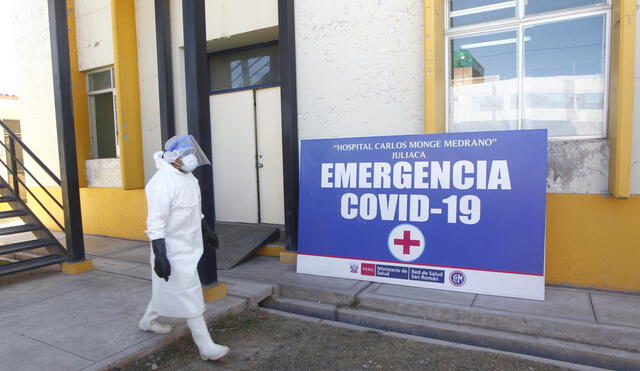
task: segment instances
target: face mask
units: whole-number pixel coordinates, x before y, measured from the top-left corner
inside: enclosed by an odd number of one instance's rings
[[[193,154],[190,154],[182,158],[182,170],[186,173],[192,172],[198,165],[198,161],[197,157]]]

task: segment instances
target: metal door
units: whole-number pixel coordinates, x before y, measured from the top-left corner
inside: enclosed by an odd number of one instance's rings
[[[210,96],[212,135],[212,160],[214,179],[214,194],[216,213],[216,220],[220,221],[254,223],[259,223],[256,157],[254,94],[253,90],[242,91],[220,94]]]
[[[260,219],[261,223],[284,224],[283,164],[282,155],[282,140],[280,94],[280,86],[255,90],[256,112],[256,124],[258,160]]]
[[[280,112],[280,87],[267,88],[218,94],[210,96],[212,132],[212,159],[214,179],[214,192],[217,220],[229,222],[284,224],[284,210],[281,119]]]

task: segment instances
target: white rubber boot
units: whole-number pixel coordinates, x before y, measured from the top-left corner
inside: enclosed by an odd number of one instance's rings
[[[171,332],[173,329],[171,325],[161,323],[155,320],[151,320],[150,322],[144,322],[141,320],[138,325],[139,328],[145,331],[151,331],[156,333],[163,334]]]
[[[139,322],[138,327],[144,331],[150,331],[162,334],[171,332],[173,329],[171,325],[161,323],[157,321],[158,315],[152,308],[151,302],[150,302],[143,316]]]
[[[193,339],[199,350],[199,353],[202,360],[217,360],[226,355],[229,351],[228,347],[216,344],[212,340],[203,316],[201,315],[187,320],[187,324],[191,332]]]

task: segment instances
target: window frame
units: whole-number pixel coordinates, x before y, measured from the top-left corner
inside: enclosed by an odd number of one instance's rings
[[[450,116],[451,58],[450,42],[452,38],[478,35],[503,31],[517,31],[518,75],[518,126],[516,130],[522,130],[522,114],[524,98],[523,89],[524,75],[524,47],[522,41],[524,29],[527,27],[605,14],[605,33],[604,37],[605,47],[604,66],[603,70],[604,86],[603,123],[600,135],[578,136],[549,136],[548,141],[569,141],[603,139],[608,137],[609,86],[610,80],[611,36],[612,27],[611,20],[611,0],[606,0],[602,5],[591,5],[525,16],[524,12],[525,8],[524,0],[516,0],[516,16],[512,18],[456,27],[451,27],[449,22],[450,0],[445,0],[444,23],[445,93],[444,103],[445,107],[445,132],[450,133]]]
[[[114,68],[112,66],[93,70],[86,72],[86,84],[89,114],[89,123],[91,147],[91,155],[92,159],[100,159],[98,156],[98,152],[97,131],[95,119],[95,101],[94,96],[106,93],[112,93],[114,117],[114,123],[116,158],[120,158],[120,151],[118,135],[118,122],[116,104],[116,94]],[[90,89],[90,76],[105,71],[110,71],[111,88],[92,91]]]
[[[211,82],[212,80],[210,69],[209,61],[211,57],[220,56],[255,49],[272,46],[278,46],[278,57],[280,57],[279,39],[270,41],[263,42],[227,49],[207,53],[207,61],[208,91],[208,95],[214,95],[246,90],[265,88],[277,86],[281,85],[280,81],[276,82],[262,84],[243,86],[244,87],[216,90],[212,90]]]

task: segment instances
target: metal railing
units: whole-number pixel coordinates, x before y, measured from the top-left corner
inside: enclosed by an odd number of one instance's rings
[[[58,207],[63,212],[64,206],[42,183],[24,164],[24,156],[22,160],[18,159],[16,143],[22,151],[23,155],[28,154],[35,164],[50,177],[57,186],[61,186],[61,180],[33,153],[13,130],[4,122],[0,119],[0,126],[4,131],[8,140],[8,145],[4,140],[0,141],[0,145],[7,151],[8,157],[6,162],[0,158],[0,162],[7,170],[11,182],[9,183],[12,187],[16,195],[19,196],[21,187],[39,204],[42,209],[61,230],[65,231],[64,223],[60,222],[47,207],[44,203],[25,183],[26,179],[23,180],[19,175],[18,165],[22,168],[44,193],[52,200],[54,205]]]

